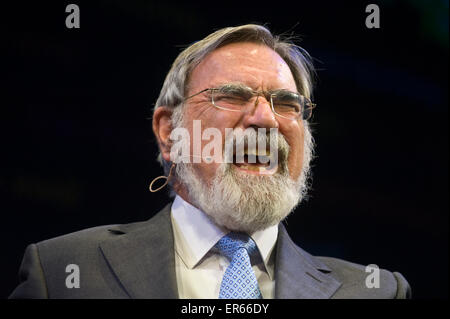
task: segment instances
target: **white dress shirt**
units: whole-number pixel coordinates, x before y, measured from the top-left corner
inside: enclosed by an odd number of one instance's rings
[[[228,231],[212,222],[203,212],[185,201],[177,195],[171,209],[171,218],[174,234],[175,261],[178,292],[180,298],[185,299],[197,298],[206,299],[218,299],[222,279],[229,263],[228,259],[220,254],[214,246]],[[263,298],[268,299],[274,298],[275,289],[274,268],[274,250],[279,228],[276,225],[249,235],[255,241],[262,258],[262,262],[252,266],[256,276]]]

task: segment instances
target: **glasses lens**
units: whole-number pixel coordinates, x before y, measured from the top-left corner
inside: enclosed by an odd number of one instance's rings
[[[275,113],[283,117],[291,119],[297,119],[301,117],[305,120],[307,120],[311,117],[313,105],[309,99],[297,93],[285,90],[281,90],[271,94],[270,98],[272,102]],[[248,107],[253,96],[253,91],[236,86],[229,85],[218,89],[212,89],[211,91],[212,104],[218,108],[233,111],[245,111]]]
[[[228,87],[224,87],[216,90],[212,90],[211,94],[212,96],[212,101],[214,105],[220,108],[233,111],[244,110],[252,96],[252,93],[247,90],[243,90],[238,88]]]
[[[301,115],[303,107],[305,102],[304,97],[296,93],[288,91],[280,91],[272,95],[272,99],[273,107],[276,113],[281,116],[288,118],[295,119]]]

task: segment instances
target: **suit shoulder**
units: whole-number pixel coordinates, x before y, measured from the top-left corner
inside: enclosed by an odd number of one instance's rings
[[[136,229],[146,222],[135,222],[137,223],[123,224],[113,224],[93,227],[70,233],[42,241],[36,244],[40,255],[44,258],[48,255],[58,255],[62,256],[67,255],[71,256],[79,254],[88,255],[90,251],[97,250],[99,244],[104,241],[124,233],[128,229]]]
[[[21,268],[21,283],[11,296],[15,298],[31,296],[46,298],[126,298],[130,297],[116,277],[105,255],[104,247],[113,247],[118,244],[122,244],[122,246],[131,247],[136,241],[141,245],[151,242],[152,234],[161,228],[168,230],[162,222],[170,223],[168,216],[169,210],[167,209],[157,214],[147,221],[125,224],[98,226],[74,232],[29,245],[25,253]],[[72,278],[78,278],[79,284],[84,289],[70,289],[67,280],[76,280]],[[123,251],[126,258],[128,251]]]
[[[50,247],[54,248],[58,246],[74,245],[77,246],[81,244],[88,243],[97,242],[97,243],[110,237],[114,234],[108,230],[111,229],[117,229],[122,225],[104,225],[102,226],[98,226],[85,229],[62,235],[48,239],[42,241],[37,243],[37,247]]]
[[[334,298],[345,298],[382,299],[411,298],[411,291],[409,285],[405,278],[399,273],[380,268],[376,265],[363,265],[336,258],[328,257],[316,257],[325,264],[332,270],[332,276],[343,283],[341,287],[337,292]]]

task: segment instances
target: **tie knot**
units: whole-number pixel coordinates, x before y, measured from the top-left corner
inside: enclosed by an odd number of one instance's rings
[[[247,234],[231,232],[220,239],[215,246],[222,254],[230,260],[232,260],[234,255],[239,249],[244,248],[247,252],[249,256],[255,255],[257,248],[255,243],[250,236],[246,235]]]

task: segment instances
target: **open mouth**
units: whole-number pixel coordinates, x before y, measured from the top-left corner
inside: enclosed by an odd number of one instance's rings
[[[276,173],[278,168],[278,162],[276,159],[275,154],[271,154],[269,150],[262,151],[252,150],[245,149],[243,152],[236,154],[236,151],[233,155],[233,164],[238,170],[243,171],[250,174],[263,175],[272,175]]]

